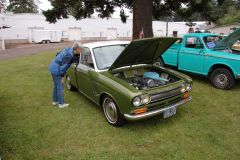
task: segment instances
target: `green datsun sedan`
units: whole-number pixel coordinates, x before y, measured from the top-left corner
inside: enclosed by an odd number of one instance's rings
[[[87,97],[102,108],[105,118],[111,125],[118,126],[123,125],[126,120],[131,121],[139,120],[155,116],[161,114],[166,118],[176,114],[177,107],[191,100],[189,92],[192,86],[192,79],[189,77],[173,70],[158,66],[153,64],[160,55],[178,39],[174,38],[152,38],[150,39],[136,40],[131,42],[125,41],[117,41],[97,42],[84,44],[84,49],[80,56],[79,63],[73,63],[67,72],[66,79],[66,85],[69,90],[77,90]]]

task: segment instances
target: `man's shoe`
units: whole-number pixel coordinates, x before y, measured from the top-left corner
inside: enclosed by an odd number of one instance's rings
[[[63,104],[59,104],[58,107],[61,108],[65,108],[69,106],[69,104],[65,103]]]
[[[58,102],[53,101],[52,104],[53,105],[55,106],[58,105]]]

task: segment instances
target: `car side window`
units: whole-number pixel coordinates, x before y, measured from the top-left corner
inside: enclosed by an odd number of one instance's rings
[[[188,37],[187,36],[186,41],[185,47],[188,48],[202,49],[203,47],[203,46],[199,38],[197,37]]]
[[[80,55],[80,59],[79,63],[94,69],[94,64],[92,58],[90,49],[86,47],[84,47],[82,53]]]

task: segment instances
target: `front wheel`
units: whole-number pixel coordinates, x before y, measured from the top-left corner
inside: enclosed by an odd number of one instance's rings
[[[103,100],[102,101],[102,107],[104,114],[105,117],[108,122],[109,123],[114,126],[118,127],[123,125],[125,122],[125,120],[119,110],[115,102],[108,96],[104,96]]]
[[[235,84],[235,79],[232,73],[228,69],[224,68],[218,68],[216,69],[212,72],[210,79],[211,79],[211,81],[212,85],[217,88],[222,89],[228,90],[229,89]]]

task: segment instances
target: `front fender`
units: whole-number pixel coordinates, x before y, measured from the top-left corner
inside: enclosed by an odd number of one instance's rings
[[[133,108],[132,104],[132,100],[134,97],[142,94],[143,93],[138,91],[134,92],[133,93],[133,89],[137,90],[134,88],[130,88],[133,86],[130,86],[125,82],[113,76],[112,78],[109,74],[111,73],[100,74],[102,73],[100,73],[96,79],[98,79],[93,83],[96,89],[99,105],[103,96],[101,96],[105,94],[109,96],[114,100],[118,107],[121,113],[129,113]]]

